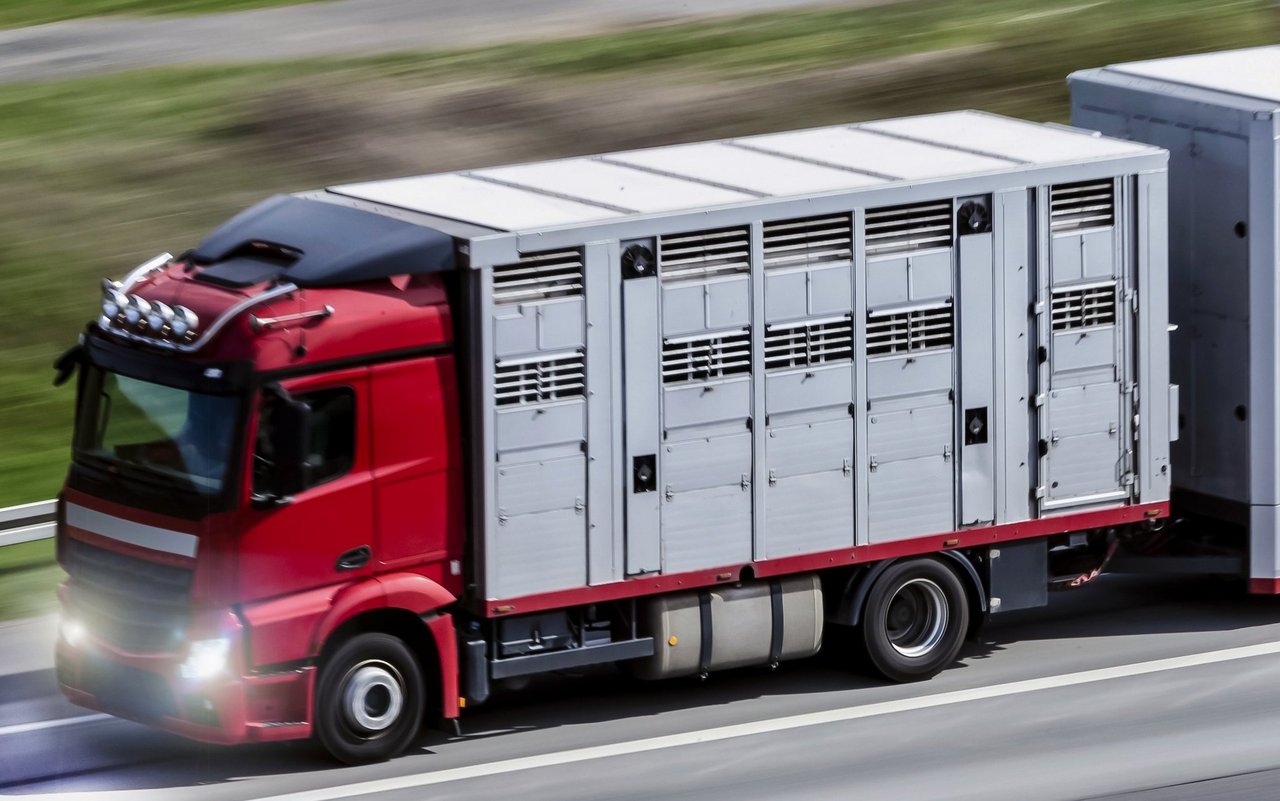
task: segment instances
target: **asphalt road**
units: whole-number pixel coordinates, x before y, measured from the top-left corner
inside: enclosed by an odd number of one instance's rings
[[[706,682],[633,683],[610,671],[551,677],[466,713],[463,737],[427,731],[411,753],[384,765],[334,768],[306,743],[247,748],[217,748],[193,744],[116,719],[65,717],[85,714],[46,696],[53,678],[46,668],[0,678],[0,794],[40,797],[86,794],[94,799],[282,799],[308,801],[355,796],[381,799],[488,799],[518,795],[522,801],[571,801],[591,799],[859,799],[1160,800],[1280,798],[1280,599],[1240,597],[1229,586],[1201,580],[1107,578],[1093,586],[1054,598],[1049,609],[1011,614],[989,626],[955,666],[927,684],[908,686],[883,685],[845,671],[834,653],[769,672],[750,669],[714,675]],[[11,633],[0,629],[0,654],[13,647]]]
[[[780,10],[813,5],[868,6],[892,0],[682,0],[630,0],[626,2],[589,0],[340,0],[328,2],[202,16],[92,18],[0,31],[0,82],[55,79],[152,66],[200,63],[225,63],[403,51],[451,49],[525,40],[563,37],[679,19]]]

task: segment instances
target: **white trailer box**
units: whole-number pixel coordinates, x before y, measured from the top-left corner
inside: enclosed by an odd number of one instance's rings
[[[1156,148],[977,112],[956,112],[331,188],[325,199],[408,215],[463,238],[471,270],[460,308],[469,325],[478,592],[501,612],[529,610],[842,565],[1135,522],[1160,513],[1169,496],[1164,152]]]
[[[1271,593],[1280,589],[1280,473],[1277,469],[1280,446],[1280,224],[1280,45],[1124,64],[1076,73],[1070,77],[1075,125],[1169,149],[1169,190],[1171,321],[1180,328],[1171,337],[1173,381],[1181,387],[1180,440],[1173,450],[1175,510],[1248,528],[1252,590]]]

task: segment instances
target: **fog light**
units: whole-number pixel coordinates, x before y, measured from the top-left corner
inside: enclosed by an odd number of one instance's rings
[[[82,624],[76,620],[64,617],[60,620],[59,629],[62,639],[69,645],[74,648],[78,648],[84,641],[85,630]]]
[[[190,643],[187,657],[178,670],[183,678],[201,680],[211,678],[225,669],[230,650],[230,640],[226,638],[195,640]]]

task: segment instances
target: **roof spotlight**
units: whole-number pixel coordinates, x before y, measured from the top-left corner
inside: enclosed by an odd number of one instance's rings
[[[159,335],[164,333],[166,326],[170,323],[174,316],[173,310],[166,304],[162,302],[157,301],[152,303],[150,310],[146,317],[148,327],[152,334]]]
[[[103,280],[102,314],[109,320],[116,320],[128,304],[128,297],[121,290],[121,286],[118,282]]]
[[[140,296],[134,295],[129,296],[127,305],[124,310],[125,320],[128,325],[138,327],[142,327],[146,325],[147,317],[151,310],[151,304]]]
[[[180,305],[174,307],[170,327],[173,337],[180,339],[188,339],[193,337],[199,321],[197,315],[189,309]]]

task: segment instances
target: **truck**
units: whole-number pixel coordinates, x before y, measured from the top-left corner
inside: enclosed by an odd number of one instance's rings
[[[965,639],[989,616],[1045,605],[1051,589],[1081,586],[1109,569],[1246,574],[1253,592],[1277,591],[1273,506],[1235,527],[1212,503],[1180,507],[1209,482],[1174,447],[1225,448],[1196,416],[1216,413],[1248,384],[1247,439],[1275,436],[1273,371],[1224,385],[1225,363],[1188,370],[1184,329],[1170,335],[1169,302],[1217,268],[1169,246],[1185,247],[1182,162],[1132,124],[1119,135],[962,111],[357,184],[273,197],[234,217],[181,256],[161,255],[103,287],[101,313],[56,367],[79,387],[72,461],[58,505],[58,559],[66,571],[55,672],[71,701],[213,744],[315,738],[337,760],[360,764],[402,752],[428,718],[455,722],[500,686],[549,672],[612,664],[648,680],[809,658],[827,643],[889,681],[924,681],[955,661]],[[1252,304],[1255,337],[1274,337],[1274,254],[1275,183],[1248,225],[1263,282],[1231,287],[1223,298]],[[1231,481],[1276,479],[1268,444]],[[1090,100],[1081,75],[1073,77],[1078,120],[1098,128]],[[1237,517],[1275,496],[1225,494]],[[1170,344],[1191,403],[1182,412],[1170,372]]]

